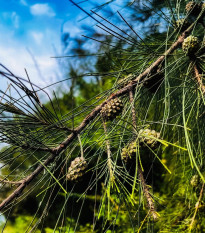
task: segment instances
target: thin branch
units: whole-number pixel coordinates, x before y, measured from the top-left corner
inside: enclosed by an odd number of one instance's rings
[[[203,75],[199,74],[199,71],[196,64],[194,65],[195,79],[195,80],[197,83],[199,87],[202,92],[203,95],[205,95],[205,87],[202,81],[202,76]]]
[[[136,114],[134,104],[134,89],[133,89],[129,91],[129,98],[131,106],[132,116],[132,120],[134,135],[136,133],[136,129],[137,125],[136,120]]]
[[[81,154],[81,158],[84,158],[84,155],[82,143],[79,133],[78,135],[78,138],[80,146]]]
[[[110,175],[110,181],[112,182],[114,180],[114,176],[112,167],[111,152],[110,146],[110,142],[108,138],[107,128],[106,123],[104,120],[105,119],[102,119],[103,123],[104,130],[106,139],[107,155],[107,163]]]
[[[155,206],[154,202],[151,195],[149,191],[148,185],[147,185],[145,180],[144,178],[143,171],[142,171],[140,163],[138,161],[138,176],[143,189],[143,193],[148,205],[150,214],[151,214],[154,220],[157,220],[158,218],[158,217]],[[134,104],[134,89],[129,91],[129,97],[131,106],[132,114],[133,130],[135,135],[136,127],[137,127],[136,120],[136,114]]]
[[[191,221],[191,223],[189,227],[190,233],[193,227],[194,222],[198,209],[199,209],[201,200],[202,200],[204,188],[204,184],[203,182],[202,188],[201,188],[199,197],[197,202],[195,206],[195,211]]]
[[[0,104],[4,98],[4,97],[6,93],[9,89],[11,85],[11,83],[10,83],[7,88],[0,100]]]
[[[114,93],[106,100],[98,106],[91,111],[91,113],[86,116],[80,125],[73,130],[73,131],[60,145],[53,149],[51,155],[41,164],[37,167],[37,169],[24,179],[19,187],[4,200],[0,205],[0,210],[4,209],[8,204],[12,202],[15,198],[20,196],[23,191],[28,184],[45,169],[45,167],[49,165],[56,157],[60,155],[60,153],[64,151],[77,136],[83,129],[85,129],[88,124],[97,117],[101,110],[103,106],[111,100],[117,97],[122,96],[126,94],[131,90],[138,84],[143,81],[150,72],[161,64],[161,63],[165,58],[168,55],[178,48],[183,42],[185,38],[186,38],[193,28],[195,26],[196,22],[195,22],[185,31],[182,34],[175,43],[173,43],[171,47],[161,56],[149,67],[126,86],[123,88]]]
[[[11,181],[3,179],[0,178],[0,183],[8,184],[15,185],[20,185],[21,183],[21,181]]]
[[[152,216],[154,220],[157,220],[158,219],[158,215],[155,209],[155,206],[152,198],[150,194],[149,189],[144,178],[143,173],[140,166],[138,167],[139,179],[143,188],[143,193],[146,198],[149,209]]]

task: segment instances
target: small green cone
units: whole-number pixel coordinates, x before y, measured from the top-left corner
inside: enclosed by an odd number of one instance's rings
[[[66,176],[68,180],[73,181],[78,181],[78,179],[84,175],[85,170],[87,167],[87,163],[85,159],[81,157],[76,157],[71,163],[70,168],[69,166],[68,172]]]
[[[140,145],[140,146],[145,147],[149,146],[150,147],[153,149],[156,149],[159,145],[159,143],[157,139],[161,138],[160,137],[160,133],[156,132],[155,130],[145,129],[141,129],[139,132],[138,137]]]
[[[197,174],[193,176],[192,177],[190,181],[190,185],[191,183],[192,187],[197,187],[199,183],[199,176]]]
[[[184,31],[190,26],[190,24],[186,19],[182,18],[180,19],[178,19],[175,23],[175,27],[177,30]]]
[[[182,45],[182,48],[185,53],[189,55],[192,54],[194,54],[199,48],[199,42],[197,37],[193,36],[189,36],[185,39],[184,40],[184,41]]]
[[[136,155],[136,141],[134,141],[132,142],[122,149],[121,156],[122,160],[126,163],[127,163],[133,159]]]

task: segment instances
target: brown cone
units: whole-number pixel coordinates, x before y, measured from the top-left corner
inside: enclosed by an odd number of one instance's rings
[[[113,120],[118,115],[122,112],[123,106],[123,105],[122,101],[118,98],[113,98],[115,99],[111,99],[107,104],[106,103],[100,112],[102,116],[106,121],[111,120]]]

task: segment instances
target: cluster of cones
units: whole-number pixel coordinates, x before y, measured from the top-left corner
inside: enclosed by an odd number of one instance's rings
[[[121,157],[124,162],[126,163],[134,158],[135,158],[138,146],[141,147],[147,147],[152,149],[156,149],[159,145],[160,133],[156,132],[155,130],[145,129],[141,129],[139,132],[137,139],[136,139],[127,145],[122,149]]]

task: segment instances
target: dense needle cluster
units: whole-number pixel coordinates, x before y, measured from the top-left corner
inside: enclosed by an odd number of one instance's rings
[[[82,157],[76,157],[71,163],[70,167],[69,167],[67,175],[67,179],[71,181],[76,181],[81,177],[82,177],[84,173],[86,168],[87,168],[87,164],[86,160]]]

